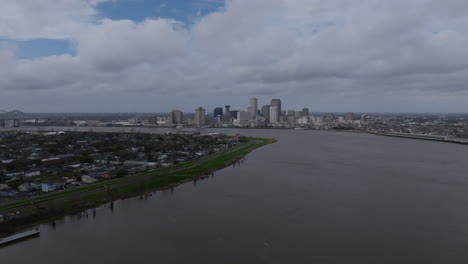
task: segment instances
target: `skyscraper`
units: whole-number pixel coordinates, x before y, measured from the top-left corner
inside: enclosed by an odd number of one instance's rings
[[[279,114],[278,107],[276,106],[270,106],[270,116],[269,120],[270,118],[270,123],[278,123],[279,121]]]
[[[282,112],[281,107],[281,100],[279,99],[272,99],[271,102],[271,107],[276,107],[277,110],[275,110],[277,113],[277,117],[275,118],[276,122],[278,122],[280,121],[280,117]],[[270,122],[273,122],[271,118],[271,114],[270,117]]]
[[[222,117],[223,115],[223,108],[221,107],[216,107],[214,110],[214,117],[218,117],[218,116]]]
[[[264,118],[266,123],[270,122],[270,105],[263,105],[261,109],[261,113]]]
[[[183,112],[179,110],[172,110],[169,114],[169,123],[172,124],[182,124],[183,120]]]
[[[195,126],[199,127],[203,127],[205,124],[205,109],[201,108],[203,107],[198,107],[195,111]]]
[[[309,116],[309,109],[307,108],[303,108],[302,111],[302,116]]]
[[[230,105],[226,105],[225,108],[225,114],[228,118],[230,114]]]
[[[258,99],[256,98],[251,98],[250,101],[250,108],[249,108],[250,110],[252,119],[255,119],[256,115],[257,117],[258,111]]]

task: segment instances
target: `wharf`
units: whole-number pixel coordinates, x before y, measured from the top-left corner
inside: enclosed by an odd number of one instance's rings
[[[28,231],[13,235],[8,237],[2,238],[0,238],[0,247],[12,243],[29,238],[37,236],[40,234],[40,231],[36,230],[31,230],[29,231]]]

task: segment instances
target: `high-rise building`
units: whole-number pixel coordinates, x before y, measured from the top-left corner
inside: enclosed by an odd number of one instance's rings
[[[223,108],[221,107],[216,107],[214,110],[214,117],[218,117],[218,116],[222,117],[223,115]]]
[[[172,124],[182,124],[183,120],[183,112],[179,110],[172,110],[169,114],[169,123]]]
[[[354,118],[354,113],[350,112],[349,112],[345,114],[345,121],[348,122],[353,122]]]
[[[302,116],[309,116],[309,109],[307,108],[303,108],[302,111]]]
[[[225,108],[225,115],[229,117],[230,113],[230,105],[226,105]]]
[[[270,105],[263,105],[261,109],[261,113],[264,118],[266,123],[270,122]]]
[[[271,107],[275,107],[277,108],[277,112],[278,114],[277,121],[275,122],[279,122],[280,121],[280,117],[282,114],[281,104],[281,100],[279,99],[272,99],[271,102]],[[273,122],[272,120],[271,122]]]
[[[279,110],[277,106],[270,106],[270,123],[278,123],[279,121]]]
[[[203,107],[198,107],[195,111],[195,126],[199,127],[203,127],[205,124],[205,109],[201,108]]]
[[[258,111],[258,99],[256,98],[251,98],[250,101],[250,107],[249,111],[250,109],[252,119],[255,119],[256,115],[257,117]]]
[[[229,117],[235,119],[237,118],[238,114],[239,111],[237,110],[231,110],[229,113]]]

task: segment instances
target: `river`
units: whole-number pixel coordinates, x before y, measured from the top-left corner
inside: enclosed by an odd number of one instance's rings
[[[220,129],[224,132],[276,138],[278,142],[258,149],[247,156],[243,164],[216,172],[214,177],[194,183],[183,184],[171,191],[159,191],[147,198],[133,198],[115,202],[113,211],[106,204],[97,209],[95,218],[89,210],[89,217],[68,216],[56,221],[55,228],[49,223],[40,225],[41,236],[0,249],[0,263],[114,263],[370,263],[468,263],[468,146],[454,144],[341,132],[280,130]],[[113,130],[122,132],[123,128],[94,128],[93,131]],[[138,129],[144,132],[164,132],[169,130],[159,129]]]

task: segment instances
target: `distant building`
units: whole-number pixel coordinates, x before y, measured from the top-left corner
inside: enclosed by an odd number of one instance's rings
[[[222,118],[223,114],[223,108],[221,107],[216,107],[214,110],[213,114],[215,118],[216,117],[221,116]]]
[[[265,122],[269,123],[270,121],[270,105],[265,105],[263,106],[262,106],[261,110],[261,114],[264,118],[265,120]]]
[[[227,123],[231,121],[230,112],[230,105],[226,105],[225,108],[224,114],[221,120],[223,120],[221,121]]]
[[[195,111],[195,126],[197,127],[201,127],[205,126],[205,109],[201,108],[203,107],[198,107]]]
[[[183,120],[183,112],[179,110],[172,110],[169,115],[169,123],[172,124],[182,124]]]
[[[237,113],[237,117],[234,123],[234,125],[239,126],[250,126],[251,120],[251,112],[245,111],[240,111]]]
[[[280,99],[272,99],[270,105],[272,107],[276,107],[276,110],[275,110],[277,117],[276,116],[274,120],[276,120],[277,121],[272,121],[271,115],[271,111],[270,112],[270,122],[280,122],[280,116],[282,116],[281,101]],[[271,110],[271,107],[270,109]]]
[[[249,109],[251,113],[251,119],[254,120],[258,113],[258,99],[256,98],[251,98],[250,101],[250,109]]]
[[[302,111],[302,116],[309,116],[309,109],[307,108],[303,108]]]
[[[238,112],[240,111],[236,110],[232,110],[229,112],[230,118],[236,119],[238,115]]]
[[[278,123],[279,121],[279,110],[277,106],[270,106],[270,115],[269,120],[270,118],[270,123]]]
[[[349,112],[345,114],[345,121],[348,122],[353,122],[354,118],[354,113],[350,112]]]

